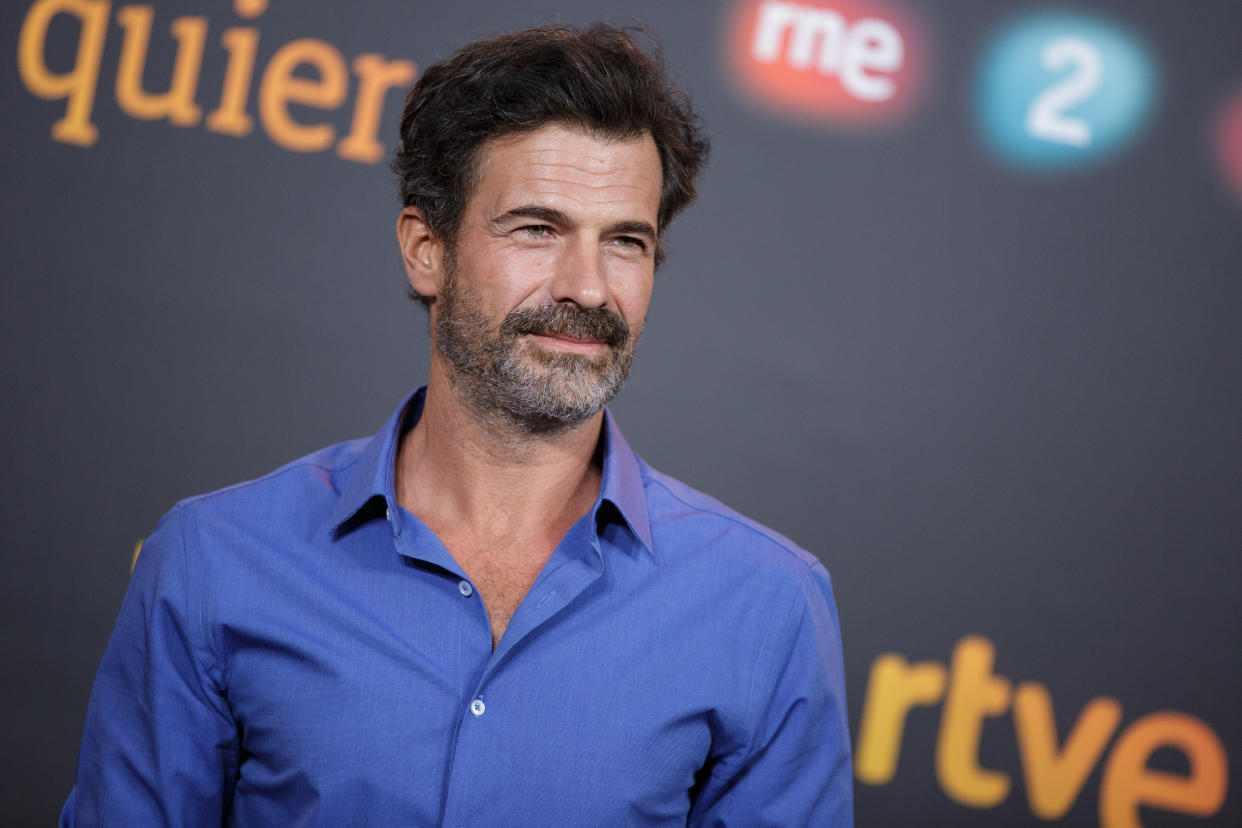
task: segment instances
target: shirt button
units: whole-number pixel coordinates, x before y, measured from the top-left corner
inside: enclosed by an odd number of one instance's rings
[[[470,703],[470,710],[475,717],[479,717],[483,715],[486,709],[484,702],[480,699],[476,699]]]
[[[461,580],[458,585],[460,594],[465,597],[470,597],[474,591],[472,586],[467,580]]]
[[[393,518],[392,514],[391,509],[387,509],[386,512],[386,519],[388,522],[392,522]]]

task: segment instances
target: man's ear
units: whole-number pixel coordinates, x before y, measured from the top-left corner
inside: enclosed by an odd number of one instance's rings
[[[443,266],[444,246],[442,241],[433,233],[421,211],[417,207],[407,206],[401,212],[396,223],[396,232],[402,258],[410,285],[419,295],[432,299],[438,295],[443,283]]]

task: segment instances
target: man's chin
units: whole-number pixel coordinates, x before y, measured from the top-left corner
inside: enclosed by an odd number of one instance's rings
[[[515,419],[526,422],[536,430],[544,431],[572,426],[596,415],[616,395],[620,385],[611,381],[605,366],[601,369],[585,358],[573,360],[576,370],[568,369],[563,358],[558,358],[553,365],[523,366],[529,369],[520,377],[509,377],[512,381],[507,384],[509,403],[506,408]]]
[[[537,336],[520,335],[506,343],[495,343],[490,348],[490,364],[476,368],[446,360],[453,367],[459,387],[476,411],[500,416],[512,426],[529,433],[550,435],[568,429],[598,414],[620,389],[628,372],[627,349],[604,345],[605,351],[597,354],[573,353],[563,349],[542,346]]]

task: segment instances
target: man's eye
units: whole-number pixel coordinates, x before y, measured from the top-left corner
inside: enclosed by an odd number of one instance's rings
[[[519,228],[519,232],[532,237],[540,238],[547,237],[551,232],[549,227],[545,225],[530,225]]]
[[[615,241],[622,247],[632,248],[640,250],[645,249],[645,244],[641,239],[634,237],[622,236],[616,238]]]

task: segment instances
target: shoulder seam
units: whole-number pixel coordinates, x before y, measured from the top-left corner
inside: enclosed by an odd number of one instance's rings
[[[796,583],[791,593],[788,605],[778,623],[774,623],[765,636],[756,654],[750,682],[747,691],[746,710],[742,729],[746,736],[747,742],[730,756],[741,756],[737,766],[744,766],[757,749],[755,743],[758,736],[758,719],[760,712],[756,697],[761,681],[770,677],[772,664],[767,664],[767,669],[763,669],[764,663],[775,657],[775,642],[782,640],[790,626],[798,605],[798,595],[802,593],[806,582],[811,576],[812,565]],[[711,773],[715,778],[727,770],[731,772],[737,769],[722,761]],[[777,682],[773,680],[769,689],[773,690]]]
[[[205,677],[214,682],[219,678],[219,687],[227,684],[218,652],[208,631],[202,590],[193,590],[190,583],[191,577],[191,548],[187,538],[187,531],[192,531],[195,536],[194,552],[196,557],[200,557],[201,544],[198,537],[197,525],[191,527],[187,525],[192,517],[180,502],[174,508],[178,516],[179,531],[182,549],[183,583],[185,603],[188,609],[193,596],[194,623],[201,645],[210,654],[218,669],[214,672],[202,659],[199,652],[199,647],[192,644],[190,651],[191,656]]]
[[[644,481],[661,486],[668,494],[687,507],[701,511],[707,512],[719,518],[730,522],[764,538],[805,565],[809,570],[818,562],[814,555],[808,551],[802,549],[788,539],[776,537],[774,532],[730,514],[710,509],[706,509],[702,505],[691,503],[674,490],[664,481],[653,476],[643,475]],[[799,551],[816,560],[808,561],[803,560]]]
[[[361,458],[359,454],[343,465],[329,466],[311,459],[313,455],[296,459],[257,477],[241,481],[207,492],[183,498],[175,506],[192,505],[202,502],[209,502],[222,496],[254,486],[283,475],[288,472],[306,468],[311,468],[330,473],[337,473],[346,471],[359,462]]]

